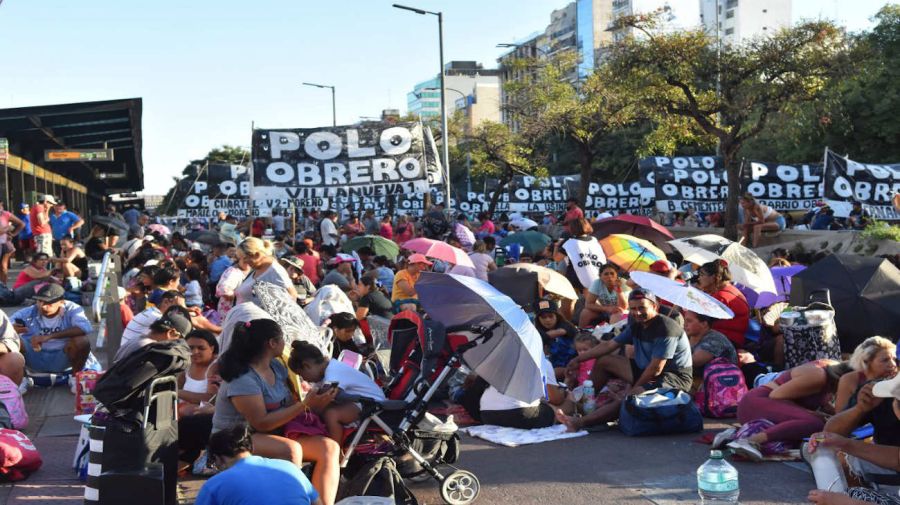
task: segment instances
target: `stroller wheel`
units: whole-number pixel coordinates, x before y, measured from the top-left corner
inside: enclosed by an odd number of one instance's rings
[[[463,470],[457,470],[446,477],[441,484],[441,496],[445,503],[449,505],[466,505],[473,502],[477,497],[480,491],[480,483],[477,477],[473,473]]]

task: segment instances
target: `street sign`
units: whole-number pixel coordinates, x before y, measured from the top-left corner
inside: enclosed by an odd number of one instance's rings
[[[64,150],[45,150],[45,161],[50,162],[85,161],[114,161],[114,153],[112,149],[66,149]]]
[[[8,148],[8,139],[4,138],[0,138],[0,158],[4,163],[8,158],[9,153]]]

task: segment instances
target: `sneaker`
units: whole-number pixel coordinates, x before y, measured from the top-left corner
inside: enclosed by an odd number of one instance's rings
[[[711,449],[720,449],[728,442],[732,441],[737,428],[730,428],[725,430],[724,430],[715,435],[711,445]]]
[[[33,385],[33,380],[29,377],[25,376],[19,385],[18,388],[20,395],[24,396]]]
[[[731,449],[734,453],[745,457],[755,462],[762,461],[763,457],[762,453],[756,445],[747,439],[738,439],[740,440],[735,440],[727,444],[727,447]]]

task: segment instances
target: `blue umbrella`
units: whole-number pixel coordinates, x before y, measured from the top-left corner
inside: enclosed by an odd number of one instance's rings
[[[524,402],[531,402],[544,396],[544,388],[541,370],[542,342],[539,334],[525,312],[511,299],[486,282],[473,277],[427,272],[423,272],[415,285],[419,301],[430,317],[448,327],[461,326],[473,326],[490,327],[499,322],[493,330],[491,337],[465,352],[462,357],[467,366],[500,392]]]

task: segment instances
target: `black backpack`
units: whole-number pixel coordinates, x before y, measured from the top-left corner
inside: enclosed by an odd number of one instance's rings
[[[393,459],[388,456],[381,456],[362,464],[349,480],[342,484],[338,493],[337,500],[355,496],[374,496],[390,498],[398,505],[418,505],[418,501],[411,491],[406,487]]]

